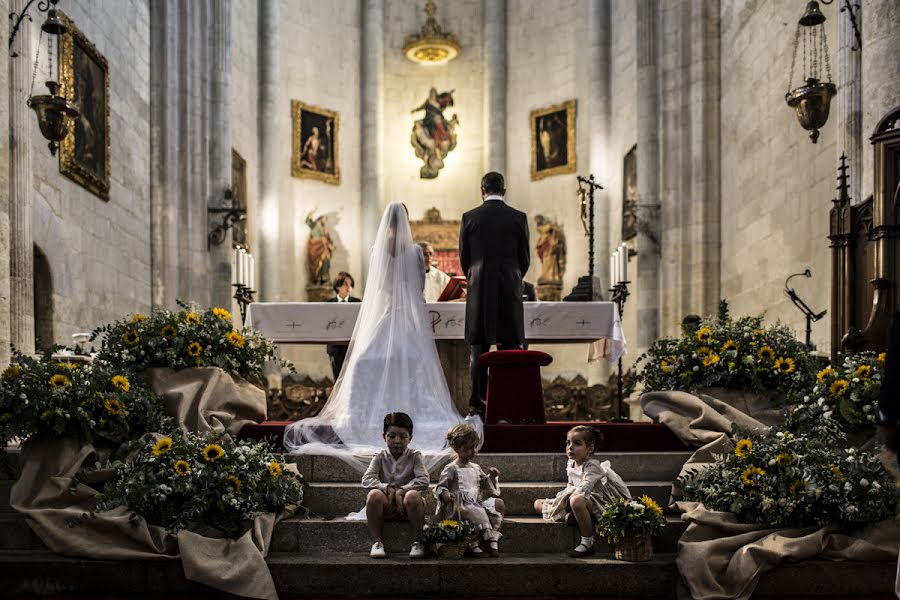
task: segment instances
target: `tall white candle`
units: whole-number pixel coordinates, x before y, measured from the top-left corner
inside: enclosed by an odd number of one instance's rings
[[[620,258],[622,265],[621,269],[621,273],[622,281],[628,281],[628,249],[627,245],[623,243],[620,248]]]
[[[618,284],[621,280],[620,273],[621,265],[619,257],[619,251],[618,249],[613,253],[614,271],[614,286]]]
[[[238,247],[233,249],[232,266],[232,275],[231,277],[233,285],[237,283],[239,279],[239,271],[238,273],[239,265],[239,251]]]
[[[255,265],[255,259],[252,254],[249,254],[249,265],[248,284],[247,284],[249,288],[253,289],[254,285]]]
[[[616,284],[616,257],[615,253],[610,255],[609,262],[609,270],[610,284],[610,288],[613,288]]]
[[[246,250],[242,250],[242,255],[244,267],[243,268],[243,278],[242,282],[245,287],[249,285],[248,281],[249,275],[249,255]]]

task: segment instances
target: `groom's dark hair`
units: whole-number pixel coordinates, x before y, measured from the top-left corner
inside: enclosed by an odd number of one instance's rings
[[[498,172],[489,172],[483,176],[481,183],[481,190],[486,194],[503,194],[505,191],[505,183],[503,175]]]
[[[383,433],[387,433],[389,427],[394,426],[407,429],[411,437],[413,433],[413,421],[406,413],[398,412],[387,414],[384,418],[383,429]]]

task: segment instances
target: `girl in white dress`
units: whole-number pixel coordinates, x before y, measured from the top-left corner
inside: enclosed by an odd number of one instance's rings
[[[487,553],[480,547],[477,539],[470,543],[467,553],[473,557],[499,556],[498,540],[501,536],[500,528],[505,510],[504,501],[498,498],[500,491],[498,479],[500,472],[492,466],[486,474],[479,465],[470,461],[476,456],[480,441],[480,436],[474,428],[466,424],[453,426],[446,434],[446,440],[457,456],[455,460],[445,466],[436,485],[435,494],[439,502],[436,513],[444,519],[456,519],[458,511],[460,519],[469,521],[488,545]]]
[[[600,436],[595,429],[587,426],[575,426],[567,433],[566,446],[568,483],[566,488],[559,492],[555,498],[535,500],[534,509],[548,521],[568,521],[573,515],[581,535],[580,544],[568,554],[574,558],[594,554],[594,522],[602,513],[605,504],[615,498],[631,499],[631,495],[623,479],[611,469],[609,460],[601,462],[592,456]]]

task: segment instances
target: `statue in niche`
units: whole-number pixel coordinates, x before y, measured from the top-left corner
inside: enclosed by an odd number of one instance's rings
[[[560,301],[562,281],[566,265],[566,242],[564,233],[556,220],[551,220],[539,214],[535,217],[535,221],[539,237],[536,249],[541,262],[541,273],[539,277],[537,290],[539,299],[547,301]]]
[[[452,95],[455,90],[438,94],[435,88],[431,88],[428,97],[422,105],[410,111],[414,114],[420,111],[425,111],[424,117],[414,122],[411,138],[411,143],[418,158],[422,159],[424,163],[420,170],[420,177],[424,179],[432,179],[437,177],[444,164],[444,158],[457,146],[457,138],[455,129],[459,123],[458,117],[455,113],[449,121],[444,116],[444,109],[455,104]]]
[[[310,229],[310,236],[307,243],[308,257],[308,273],[310,285],[327,286],[330,280],[330,262],[335,245],[327,227],[327,218],[324,214],[314,218],[315,209],[306,216],[305,222]]]

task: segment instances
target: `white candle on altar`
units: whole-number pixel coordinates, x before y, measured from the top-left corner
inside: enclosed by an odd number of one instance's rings
[[[619,253],[618,249],[612,254],[612,261],[613,265],[612,272],[613,286],[617,285],[620,280],[620,268]]]
[[[622,281],[628,281],[628,249],[627,245],[623,243],[620,248],[621,272]]]
[[[610,289],[616,286],[616,267],[617,266],[615,253],[610,255],[609,264]]]
[[[247,284],[250,289],[253,289],[254,285],[255,265],[255,260],[252,254],[249,254],[249,265],[248,284]]]
[[[239,258],[238,249],[234,247],[233,251],[232,262],[232,284],[237,283],[238,279],[238,266]]]
[[[243,267],[242,271],[243,277],[241,282],[245,287],[249,285],[248,283],[249,269],[249,255],[246,250],[242,249],[242,257]]]
[[[242,252],[243,252],[241,248],[237,248],[235,251],[235,283],[240,284],[242,280],[243,274],[243,269]]]

